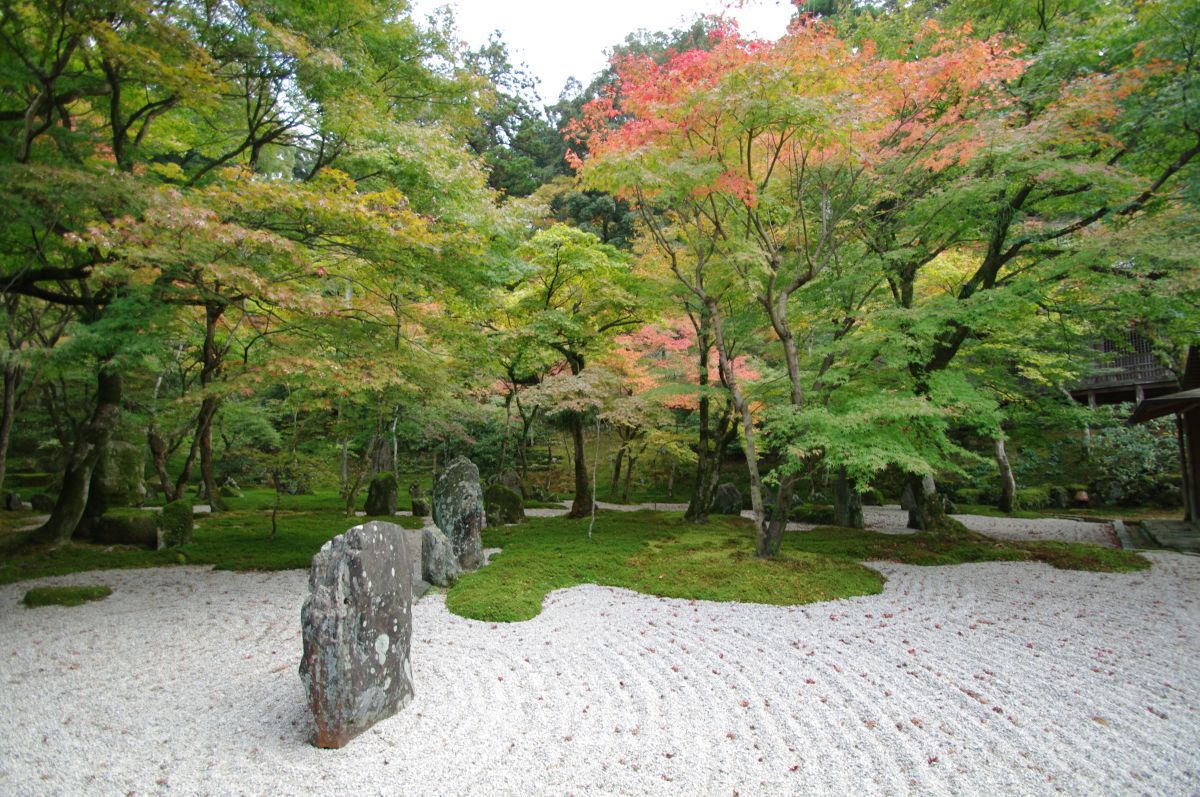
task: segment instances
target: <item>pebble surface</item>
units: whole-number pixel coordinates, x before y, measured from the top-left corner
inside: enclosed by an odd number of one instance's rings
[[[539,617],[519,624],[489,624],[452,616],[433,592],[415,605],[412,651],[416,697],[406,709],[335,752],[310,748],[304,694],[297,672],[305,572],[235,574],[192,567],[86,573],[38,581],[45,584],[109,584],[113,596],[81,607],[27,609],[17,603],[33,582],[0,587],[0,795],[475,795],[1116,794],[1181,795],[1200,793],[1200,557],[1155,552],[1153,570],[1132,574],[1068,572],[1033,563],[987,563],[934,568],[872,562],[889,579],[881,595],[791,607],[662,599],[602,586],[579,586],[550,594]]]

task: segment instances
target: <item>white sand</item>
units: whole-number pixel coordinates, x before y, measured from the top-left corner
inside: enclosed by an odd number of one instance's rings
[[[581,586],[551,594],[541,615],[525,624],[493,625],[450,616],[439,593],[417,603],[412,655],[417,694],[412,706],[336,752],[308,747],[304,694],[296,672],[305,573],[235,574],[190,567],[78,574],[41,583],[107,583],[115,593],[105,601],[76,608],[25,609],[16,603],[30,583],[0,587],[0,794],[526,795],[1019,794],[1196,794],[1200,788],[1200,558],[1162,552],[1150,572],[1125,575],[1057,571],[1040,564],[993,563],[930,568],[877,564],[889,579],[883,595],[790,608],[659,599],[612,588]]]

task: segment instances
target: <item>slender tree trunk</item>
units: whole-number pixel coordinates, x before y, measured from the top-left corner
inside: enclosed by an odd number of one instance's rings
[[[623,443],[616,454],[609,492],[609,499],[615,498],[619,484],[622,467],[625,455],[625,447]]]
[[[108,359],[101,362],[97,382],[96,402],[92,415],[73,446],[63,475],[62,488],[50,517],[44,524],[29,535],[29,543],[58,545],[69,541],[84,512],[88,499],[93,473],[99,457],[108,443],[119,420],[122,384],[121,374],[106,369]]]
[[[696,326],[698,351],[698,383],[701,389],[698,412],[699,427],[697,444],[696,479],[684,517],[686,521],[699,524],[707,523],[713,499],[713,483],[714,459],[712,451],[710,422],[711,400],[707,393],[709,382],[710,335],[711,323],[707,307],[700,309],[700,321]]]
[[[591,515],[593,501],[589,481],[585,453],[585,443],[583,429],[583,416],[578,413],[571,413],[569,424],[574,451],[574,470],[575,496],[567,518],[582,518]]]
[[[205,397],[202,403],[201,410],[202,425],[199,434],[199,445],[201,481],[212,512],[219,512],[227,510],[227,506],[220,496],[220,491],[215,481],[213,449],[212,444],[212,432],[213,424],[219,403],[216,397]]]
[[[723,323],[715,299],[706,296],[705,300],[712,321],[715,340],[722,377],[729,390],[734,408],[741,415],[743,441],[749,474],[751,501],[756,529],[756,557],[769,558],[772,554],[771,540],[762,495],[762,482],[757,459],[757,444],[752,413],[737,381],[724,339]]]
[[[677,462],[673,459],[672,459],[669,472],[667,494],[668,500],[674,500],[674,496],[675,482],[677,470]]]
[[[995,439],[995,456],[998,466],[1001,483],[1000,499],[997,506],[1003,512],[1012,513],[1016,507],[1015,503],[1016,485],[1015,478],[1006,451],[1003,433],[999,430]]]
[[[627,461],[623,486],[622,499],[622,503],[628,503],[628,499],[631,480],[633,469],[638,458],[631,456],[628,457]]]
[[[0,488],[2,488],[6,477],[7,461],[7,455],[16,414],[16,395],[23,376],[24,369],[10,365],[4,367],[2,407],[0,407]]]
[[[839,468],[836,473],[834,485],[834,524],[843,527],[860,529],[864,528],[863,510],[861,496],[854,481],[850,479],[844,468]]]
[[[166,441],[152,428],[147,431],[147,441],[151,456],[151,462],[158,479],[160,489],[163,493],[166,502],[173,500],[173,488],[167,468],[167,457],[168,447]]]
[[[224,305],[210,301],[205,308],[206,333],[203,346],[200,382],[203,397],[198,418],[197,437],[200,460],[201,482],[212,512],[219,512],[227,509],[215,482],[212,440],[212,430],[220,399],[210,392],[220,367],[221,357],[216,344],[216,327],[224,311]]]
[[[512,401],[513,397],[510,393],[506,398],[505,403],[505,423],[497,469],[497,474],[504,472],[511,430],[512,408]]]

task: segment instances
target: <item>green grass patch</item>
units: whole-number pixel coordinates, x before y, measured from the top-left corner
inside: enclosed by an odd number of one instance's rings
[[[883,577],[853,560],[788,549],[771,561],[755,559],[752,523],[738,518],[714,518],[705,527],[686,524],[679,515],[642,511],[638,512],[599,512],[592,541],[586,538],[587,519],[533,518],[521,526],[485,529],[484,546],[504,548],[487,568],[465,575],[447,594],[447,606],[452,612],[470,618],[494,622],[527,620],[539,614],[545,595],[553,590],[588,583],[627,588],[648,594],[667,597],[789,605],[881,592]]]
[[[78,606],[90,601],[100,600],[112,594],[111,588],[102,586],[79,586],[45,587],[34,588],[27,591],[22,601],[29,608],[54,605],[65,606]]]
[[[885,560],[917,565],[944,565],[989,561],[1041,561],[1060,569],[1114,572],[1126,572],[1147,569],[1152,565],[1146,558],[1132,552],[1084,543],[1049,542],[1012,542],[998,540],[977,534],[949,537],[924,533],[904,534],[884,534],[870,531],[832,527],[819,527],[811,531],[787,535],[784,549],[795,547],[800,550],[827,556],[846,557],[859,561],[870,560]]]
[[[312,557],[327,540],[366,520],[385,520],[409,528],[421,528],[424,520],[410,517],[350,518],[327,504],[323,509],[306,511],[281,510],[278,519],[278,533],[273,539],[270,535],[270,512],[262,509],[237,510],[211,515],[197,515],[192,542],[177,549],[156,551],[121,545],[101,545],[73,542],[51,549],[27,549],[6,555],[0,562],[0,585],[35,578],[93,570],[141,568],[181,564],[208,565],[227,570],[265,570],[308,569]]]

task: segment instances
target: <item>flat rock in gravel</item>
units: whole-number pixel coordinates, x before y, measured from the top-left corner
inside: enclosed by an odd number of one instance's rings
[[[412,575],[403,528],[390,523],[374,521],[353,528],[326,543],[313,559],[309,581],[309,595],[301,610],[303,653],[299,670],[315,725],[311,743],[321,748],[339,748],[377,722],[396,713],[411,700],[413,693],[410,648],[412,617]]]
[[[433,504],[433,521],[444,533],[449,541],[460,566],[464,570],[477,570],[482,564],[482,548],[481,531],[485,523],[485,509],[478,467],[465,457],[460,456],[453,459],[438,478],[434,487]]]

